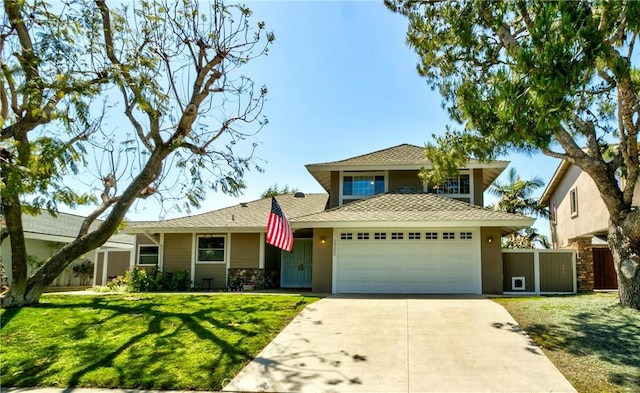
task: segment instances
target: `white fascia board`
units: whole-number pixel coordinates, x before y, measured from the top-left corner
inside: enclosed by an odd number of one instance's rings
[[[53,235],[37,233],[29,232],[25,232],[25,239],[38,240],[52,242],[69,243],[73,242],[76,238],[68,236]],[[133,244],[110,241],[106,241],[100,248],[111,248],[124,249],[128,250],[133,249]]]
[[[511,220],[489,221],[396,221],[392,222],[384,221],[352,221],[330,222],[296,222],[292,223],[292,229],[311,228],[413,228],[417,227],[424,228],[466,228],[489,227],[525,227],[532,226],[536,219],[530,219],[528,220]]]

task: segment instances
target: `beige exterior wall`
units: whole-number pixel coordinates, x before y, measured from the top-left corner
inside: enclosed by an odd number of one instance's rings
[[[206,288],[208,284],[201,281],[204,279],[211,279],[211,289],[226,289],[226,264],[222,263],[196,263],[195,268],[195,279],[194,283],[196,287]]]
[[[188,233],[172,234],[168,233],[164,235],[162,271],[170,273],[180,271],[191,271],[192,249],[192,234]]]
[[[482,289],[482,293],[487,294],[502,294],[503,290],[502,279],[502,254],[500,241],[501,237],[500,228],[495,228],[483,227],[481,230],[481,267]],[[491,243],[488,242],[491,237]]]
[[[483,169],[473,169],[473,183],[474,201],[474,205],[479,206],[484,206],[483,193]]]
[[[533,252],[529,253],[502,253],[503,263],[503,288],[505,292],[512,292],[512,277],[525,277],[525,290],[521,292],[535,292],[535,277],[534,256]]]
[[[312,291],[318,293],[332,293],[332,268],[333,230],[330,228],[323,228],[321,229],[314,229],[313,237],[312,260]],[[322,245],[321,240],[322,236],[326,239],[326,243]]]
[[[230,251],[230,268],[259,268],[260,244],[260,233],[235,233],[231,234]]]
[[[329,207],[331,208],[339,206],[340,192],[340,173],[334,170],[331,174],[331,182],[329,196]]]
[[[555,248],[569,247],[569,239],[583,235],[606,231],[608,227],[608,212],[593,180],[578,167],[572,165],[566,173],[548,202],[550,209],[555,201],[556,207],[556,225],[550,220],[551,232],[551,240]],[[577,192],[577,214],[572,216],[570,204],[570,191],[575,188]]]
[[[414,170],[404,170],[402,171],[389,171],[388,188],[389,191],[394,191],[406,187],[418,191],[423,191],[424,187],[422,182],[418,176],[419,172]]]

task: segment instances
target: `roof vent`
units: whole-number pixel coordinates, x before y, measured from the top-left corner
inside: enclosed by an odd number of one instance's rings
[[[245,202],[241,202],[239,205],[242,207],[248,207],[248,204]]]
[[[304,193],[302,192],[296,192],[294,195],[295,198],[304,198],[306,197]]]

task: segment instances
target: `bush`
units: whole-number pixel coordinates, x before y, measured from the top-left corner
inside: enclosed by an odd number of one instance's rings
[[[181,291],[186,291],[190,290],[192,286],[192,282],[188,271],[180,271],[173,273],[166,273],[159,270],[148,273],[144,270],[134,267],[125,273],[124,281],[130,292],[153,292],[168,291],[172,292]]]
[[[87,281],[91,280],[93,278],[94,268],[94,263],[87,259],[83,259],[77,264],[72,266],[72,270],[75,277],[78,277],[80,281],[80,285],[86,285]]]

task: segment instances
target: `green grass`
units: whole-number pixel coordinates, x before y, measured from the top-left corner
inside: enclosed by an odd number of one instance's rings
[[[30,386],[124,388],[188,390],[218,390],[264,347],[304,306],[318,300],[310,297],[267,295],[168,295],[154,294],[54,295],[45,294],[38,306],[14,310],[0,310],[0,387],[26,387]]]
[[[557,367],[580,393],[597,392],[640,392],[640,311],[620,307],[616,294],[589,294],[572,296],[517,298],[500,298],[494,300],[504,306]]]

